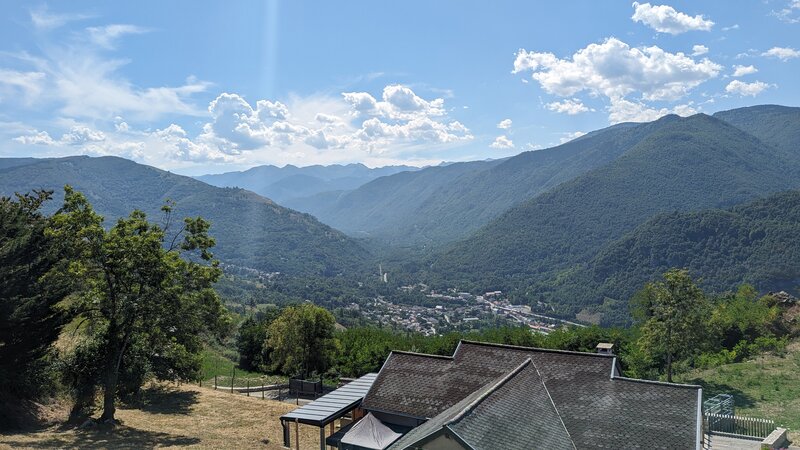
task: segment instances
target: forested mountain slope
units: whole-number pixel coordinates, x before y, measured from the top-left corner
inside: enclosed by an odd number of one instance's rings
[[[145,211],[152,220],[161,220],[160,208],[167,198],[176,202],[175,215],[179,218],[190,216],[202,216],[212,223],[211,233],[217,240],[215,255],[227,262],[266,271],[277,271],[293,274],[335,274],[357,267],[367,255],[366,250],[351,238],[319,222],[312,216],[282,207],[254,193],[241,189],[214,187],[191,178],[174,174],[117,157],[92,158],[82,156],[54,159],[29,161],[25,164],[0,169],[0,195],[11,195],[15,192],[25,192],[35,189],[55,190],[55,199],[47,206],[51,212],[60,205],[63,194],[63,186],[67,184],[84,193],[97,211],[106,217],[107,223],[127,214],[135,208]]]
[[[592,259],[603,246],[618,238],[655,214],[665,212],[727,207],[768,194],[800,186],[800,155],[788,153],[716,118],[700,114],[687,118],[668,116],[653,123],[662,125],[614,161],[565,183],[510,210],[471,236],[439,254],[432,262],[436,274],[456,279],[477,280],[497,286],[522,287],[531,301],[541,300],[562,305],[565,312],[575,312],[577,306],[571,300],[557,297],[553,288],[567,275]]]
[[[526,152],[500,161],[462,163],[424,169],[414,173],[403,173],[375,180],[352,192],[319,196],[317,204],[301,203],[288,203],[293,207],[310,212],[324,222],[349,233],[365,234],[396,245],[441,244],[466,236],[513,206],[592,169],[609,163],[662,124],[621,124],[594,132],[565,144],[549,149]]]
[[[699,278],[704,289],[712,293],[734,289],[743,283],[750,283],[761,292],[796,289],[800,280],[800,191],[788,191],[727,209],[713,209],[696,212],[666,213],[655,216],[621,238],[607,245],[583,268],[566,276],[555,288],[555,296],[574,302],[578,307],[600,304],[606,299],[624,303],[646,283],[673,267],[687,268],[695,276]],[[615,312],[597,310],[613,317]]]

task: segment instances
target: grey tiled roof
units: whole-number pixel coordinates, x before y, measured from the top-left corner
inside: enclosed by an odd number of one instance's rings
[[[494,393],[486,404],[475,409],[476,415],[463,424],[472,423],[473,427],[463,427],[461,431],[478,430],[470,439],[479,443],[481,432],[492,442],[505,432],[495,430],[505,426],[501,421],[513,422],[514,434],[545,436],[536,429],[540,421],[524,419],[526,415],[543,414],[541,393],[548,394],[571,439],[577,448],[695,448],[698,387],[646,382],[612,376],[613,357],[588,353],[554,351],[477,343],[463,341],[452,358],[397,352],[391,354],[362,403],[363,408],[435,420],[433,425],[446,419],[438,416],[455,405],[482,392],[495,381],[508,375],[528,359],[545,389],[537,391],[536,377],[531,375],[513,381],[517,389]],[[528,402],[519,402],[518,397],[525,398]]]

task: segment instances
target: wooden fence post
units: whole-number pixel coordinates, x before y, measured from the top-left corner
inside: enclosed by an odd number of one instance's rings
[[[235,371],[235,367],[233,367],[232,370],[232,375],[230,393],[232,394],[234,390]]]
[[[249,377],[246,382],[246,384],[247,396],[250,397],[250,384]]]
[[[262,391],[261,389],[262,396],[262,400],[265,399],[264,382],[263,378],[262,380]]]
[[[214,390],[217,390],[217,376],[215,373],[214,380]]]

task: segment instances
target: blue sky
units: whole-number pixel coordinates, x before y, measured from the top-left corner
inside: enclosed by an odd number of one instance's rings
[[[647,121],[672,112],[683,115],[768,103],[800,106],[796,76],[800,71],[800,0],[643,3],[582,1],[540,2],[483,1],[319,2],[271,1],[2,2],[0,14],[0,157],[88,155],[116,155],[186,174],[229,171],[260,164],[299,165],[363,162],[371,167],[392,164],[428,165],[441,162],[502,157],[555,145],[586,132],[624,121]]]

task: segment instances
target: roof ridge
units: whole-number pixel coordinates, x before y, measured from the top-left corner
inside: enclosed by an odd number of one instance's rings
[[[466,406],[458,413],[445,423],[445,427],[462,419],[465,415],[473,410],[492,393],[494,392],[515,376],[529,364],[533,365],[533,362],[531,358],[527,358],[523,363],[495,382],[480,395]]]
[[[449,360],[453,360],[454,358],[453,356],[441,355],[430,354],[410,351],[392,350],[389,354],[402,354],[407,355],[427,357],[441,359]]]
[[[593,357],[610,358],[614,355],[578,351],[554,349],[550,349],[535,347],[530,347],[507,344],[485,342],[466,340],[462,339],[459,343],[460,344],[464,343],[469,344],[502,348],[516,349],[520,350],[541,352],[550,353],[569,354]]]
[[[688,384],[669,382],[650,380],[638,379],[620,376],[613,376],[612,380],[626,381],[647,384],[659,385],[671,387],[685,388],[689,389],[702,388],[700,385]]]
[[[575,450],[577,450],[577,446],[572,438],[570,433],[564,422],[562,417],[547,387],[545,382],[540,373],[537,366],[534,363],[533,366],[539,376],[539,380],[543,387],[559,420],[566,433],[569,438],[570,442]]]

